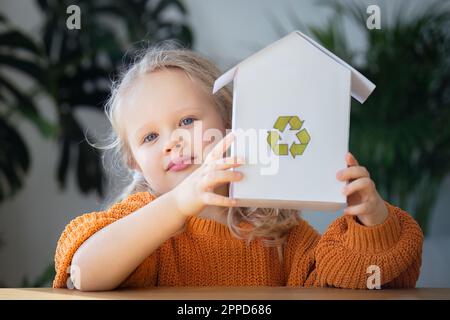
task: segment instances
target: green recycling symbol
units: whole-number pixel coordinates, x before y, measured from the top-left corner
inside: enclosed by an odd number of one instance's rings
[[[278,142],[281,138],[280,134],[276,131],[268,131],[267,141],[276,155],[288,155],[289,150],[293,158],[299,155],[303,154],[311,138],[308,132],[305,128],[301,129],[304,121],[300,120],[297,116],[279,116],[274,124],[274,128],[283,133],[288,123],[290,126],[290,130],[299,130],[296,134],[297,139],[300,143],[293,142],[289,148],[289,144],[278,144]]]

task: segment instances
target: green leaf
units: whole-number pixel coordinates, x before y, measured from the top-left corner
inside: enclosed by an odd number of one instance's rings
[[[154,10],[153,8],[152,15],[151,13],[153,19],[158,19],[156,18],[160,17],[163,12],[164,11],[171,7],[175,7],[183,13],[186,13],[186,9],[183,4],[179,1],[175,0],[160,0]]]
[[[31,39],[21,33],[17,31],[11,30],[0,34],[0,47],[6,47],[12,49],[23,49],[38,54],[38,48]]]
[[[43,75],[44,75],[42,68],[37,64],[33,62],[22,59],[17,58],[11,55],[0,54],[0,66],[2,66],[10,68],[15,69],[26,74],[43,83],[44,79]]]
[[[28,150],[23,139],[19,133],[1,117],[0,120],[0,201],[6,197],[11,196],[22,186],[24,175],[28,170],[30,165],[30,159]]]
[[[29,119],[45,137],[52,136],[55,132],[55,128],[44,118],[40,114],[37,108],[34,103],[27,95],[23,93],[18,89],[11,83],[5,79],[0,76],[0,90],[5,89],[9,91],[16,99],[15,103],[12,103],[10,107],[16,112],[20,112],[23,116]]]

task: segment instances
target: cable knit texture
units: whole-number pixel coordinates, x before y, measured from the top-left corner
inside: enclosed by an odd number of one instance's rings
[[[359,224],[354,216],[343,216],[334,221],[322,236],[304,220],[299,217],[299,224],[291,229],[283,249],[284,261],[280,263],[277,254],[277,249],[265,247],[259,238],[247,245],[245,241],[235,238],[226,226],[214,221],[198,217],[188,217],[184,231],[167,240],[144,260],[122,283],[119,287],[178,286],[280,286],[331,287],[361,289],[367,288],[367,278],[373,274],[367,269],[373,265],[379,267],[382,288],[414,288],[420,272],[423,237],[420,227],[408,213],[386,202],[389,214],[387,219],[380,225],[369,227]],[[105,211],[87,213],[76,218],[67,225],[57,244],[55,259],[56,276],[53,282],[53,288],[65,288],[68,283],[69,269],[73,256],[82,243],[99,230],[155,200],[148,192],[140,192],[132,195]],[[248,227],[248,222],[242,222],[240,227]]]

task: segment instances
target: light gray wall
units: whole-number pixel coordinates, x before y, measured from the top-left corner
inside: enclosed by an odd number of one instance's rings
[[[17,125],[25,136],[33,158],[32,166],[24,188],[17,196],[1,204],[0,209],[0,233],[5,243],[0,249],[0,282],[8,286],[20,286],[24,275],[34,280],[53,258],[56,243],[64,227],[70,220],[83,213],[98,210],[103,202],[94,195],[84,196],[75,189],[74,176],[70,176],[67,190],[61,191],[56,184],[55,171],[58,158],[58,150],[55,142],[42,139],[34,128],[27,123],[18,122]],[[279,38],[270,22],[272,18],[280,22],[287,33],[297,27],[289,23],[289,12],[294,12],[305,25],[320,25],[324,23],[329,14],[328,10],[318,6],[315,1],[225,0],[185,0],[190,14],[190,21],[196,38],[195,49],[213,60],[224,70]],[[450,252],[447,248],[450,244],[450,220],[447,210],[449,204],[450,178],[447,177],[441,190],[431,223],[431,233],[424,246],[424,259],[419,286],[437,287],[442,286],[450,287],[450,276],[446,273],[450,262]],[[2,0],[0,3],[3,10],[18,27],[35,34],[40,21],[39,13],[33,1]],[[106,119],[99,113],[84,111],[77,114],[89,130],[99,134],[104,133],[107,127]],[[320,233],[341,213],[315,213],[303,214]],[[394,7],[402,5],[407,2],[420,7],[421,1],[405,1],[371,1],[392,12]],[[346,25],[354,48],[364,48],[364,42],[354,26]],[[44,99],[39,103],[42,110],[51,120],[55,117],[53,108],[49,102]]]

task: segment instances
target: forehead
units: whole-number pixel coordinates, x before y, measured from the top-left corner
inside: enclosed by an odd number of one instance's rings
[[[198,83],[188,77],[186,73],[179,69],[163,69],[146,74],[141,76],[134,81],[126,92],[122,95],[118,112],[119,121],[123,124],[123,127],[127,133],[131,133],[130,127],[137,129],[150,120],[157,121],[171,120],[172,118],[177,117],[183,112],[188,109],[206,110],[209,109],[210,98],[201,88]]]

